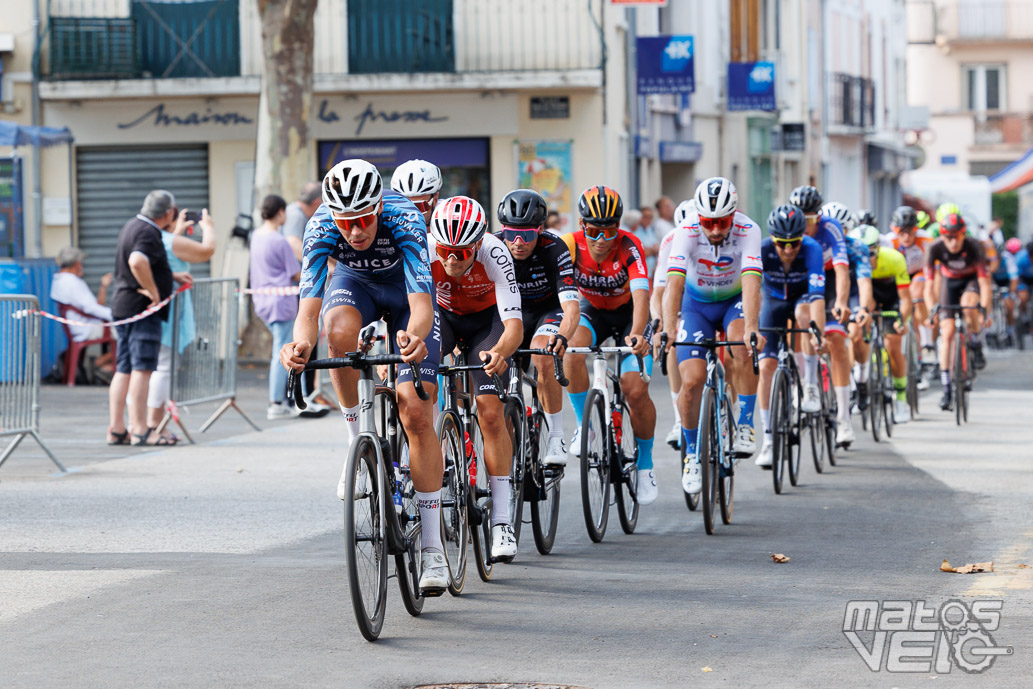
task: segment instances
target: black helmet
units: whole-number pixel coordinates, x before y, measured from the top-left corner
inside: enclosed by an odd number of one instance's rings
[[[803,211],[806,214],[815,214],[819,213],[823,204],[823,200],[819,191],[814,186],[804,185],[794,189],[790,195],[789,199],[789,203]]]
[[[856,225],[869,225],[873,227],[877,227],[877,218],[871,210],[865,209],[859,209],[855,214]]]
[[[544,225],[548,210],[546,202],[538,192],[530,189],[517,189],[508,193],[498,205],[497,214],[498,220],[502,225],[523,228],[538,228]]]
[[[903,205],[894,210],[891,220],[891,226],[901,228],[912,228],[916,227],[918,223],[918,219],[916,211],[911,206]]]
[[[962,216],[958,213],[950,213],[940,222],[940,234],[950,234],[952,235],[957,233],[964,234],[966,230],[966,224]]]
[[[795,205],[785,204],[774,209],[768,216],[767,227],[771,236],[780,239],[796,239],[803,236],[806,228],[806,221],[803,211]]]

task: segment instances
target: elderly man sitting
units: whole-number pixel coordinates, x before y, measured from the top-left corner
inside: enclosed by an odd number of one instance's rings
[[[111,309],[105,306],[107,290],[113,279],[112,273],[105,274],[101,279],[98,297],[94,296],[91,290],[83,278],[83,269],[82,260],[86,255],[76,247],[64,247],[55,259],[60,271],[53,276],[50,295],[54,301],[74,308],[83,314],[72,314],[71,318],[89,325],[70,325],[69,330],[74,341],[79,342],[103,337],[105,324],[113,319]],[[96,369],[106,374],[108,379],[115,370],[111,352],[104,352],[95,361]]]

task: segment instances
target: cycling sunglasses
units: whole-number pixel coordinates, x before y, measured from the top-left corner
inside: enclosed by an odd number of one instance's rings
[[[433,208],[432,202],[434,201],[433,196],[431,199],[421,200],[412,200],[413,203],[420,212],[424,213]]]
[[[718,230],[723,231],[731,229],[735,216],[729,215],[723,217],[713,218],[709,218],[701,216],[699,218],[700,227],[706,230]]]
[[[584,223],[584,232],[587,239],[598,241],[599,240],[612,240],[617,237],[619,229],[619,225],[613,225],[601,226],[588,223]]]
[[[338,229],[343,233],[349,232],[355,229],[365,229],[371,226],[376,219],[377,211],[375,210],[360,216],[349,218],[342,218],[332,215],[333,220]]]
[[[502,232],[504,240],[508,242],[513,242],[520,241],[526,244],[533,242],[537,237],[539,232],[539,228],[518,228],[502,226]]]
[[[472,257],[476,252],[476,248],[472,246],[464,247],[453,247],[438,244],[435,251],[442,261],[448,260],[449,256],[453,256],[459,261],[465,261]]]
[[[786,239],[776,238],[772,238],[774,243],[778,246],[785,248],[794,248],[798,246],[802,243],[802,237],[797,238]]]

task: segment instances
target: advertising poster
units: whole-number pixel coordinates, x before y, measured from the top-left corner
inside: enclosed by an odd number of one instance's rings
[[[560,215],[561,226],[556,231],[562,234],[573,229],[573,194],[571,186],[571,155],[572,141],[517,141],[518,179],[518,187],[533,189],[542,194],[550,210],[556,210]]]

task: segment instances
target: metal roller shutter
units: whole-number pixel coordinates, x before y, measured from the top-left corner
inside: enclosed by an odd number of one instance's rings
[[[173,193],[180,208],[198,210],[209,205],[208,149],[206,145],[195,146],[115,147],[98,147],[78,148],[76,153],[77,175],[77,206],[80,249],[89,254],[84,262],[84,278],[95,291],[102,275],[113,270],[113,260],[118,235],[124,224],[138,212],[147,194],[154,189],[165,189]],[[209,263],[193,264],[191,271],[196,277],[208,277],[210,270]]]

